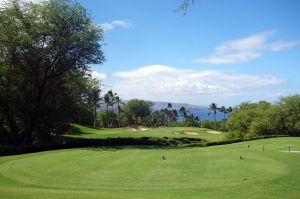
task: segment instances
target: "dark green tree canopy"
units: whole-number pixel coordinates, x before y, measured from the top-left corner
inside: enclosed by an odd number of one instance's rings
[[[152,107],[154,104],[154,103],[150,101],[146,101],[137,99],[133,99],[131,100],[130,100],[125,104],[123,108],[125,112],[127,115],[129,122],[129,124],[141,124],[145,122],[146,117],[150,115],[152,111]]]
[[[28,3],[18,0],[11,0],[6,3],[4,7],[0,9],[0,105],[0,129],[2,133],[12,141],[16,143],[20,142],[27,143],[38,140],[49,135],[50,132],[57,128],[58,123],[65,123],[69,111],[71,110],[71,105],[82,99],[80,94],[75,94],[72,89],[80,79],[85,78],[89,68],[89,64],[100,64],[104,61],[104,57],[100,43],[102,40],[102,30],[92,22],[89,13],[80,4],[75,1],[69,0],[55,0],[45,1],[38,4]],[[61,118],[58,122],[56,118]]]

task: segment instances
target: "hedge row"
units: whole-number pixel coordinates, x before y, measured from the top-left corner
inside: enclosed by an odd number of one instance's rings
[[[197,143],[193,143],[185,145],[185,146],[190,147],[202,147],[211,146],[222,145],[235,143],[247,141],[262,139],[274,138],[279,137],[290,137],[287,135],[267,135],[263,136],[260,136],[248,138],[244,138],[234,139],[218,141],[208,142]]]

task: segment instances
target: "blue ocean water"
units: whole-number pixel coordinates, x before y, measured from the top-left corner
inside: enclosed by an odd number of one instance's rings
[[[198,116],[200,120],[214,120],[214,116],[212,112],[208,109],[192,109],[194,110],[189,110],[188,115],[193,114],[194,116]],[[222,112],[217,111],[216,116],[216,120],[218,121],[222,121],[224,118],[224,113]],[[225,117],[226,119],[228,116],[228,114],[226,114]],[[178,118],[179,120],[181,119],[179,118]],[[212,114],[209,114],[210,113]]]
[[[212,112],[207,108],[202,108],[204,109],[188,109],[188,113],[189,115],[192,114],[195,116],[199,116],[197,117],[201,120],[214,120],[214,116]],[[216,116],[216,120],[218,121],[222,121],[224,118],[224,113],[217,111]],[[97,108],[98,111],[103,110],[105,110],[105,106],[101,106],[100,108]],[[180,121],[181,119],[182,121],[182,116],[179,115],[177,119]],[[226,113],[225,118],[228,118],[228,114],[227,115]],[[155,109],[159,111],[161,109]],[[178,113],[178,109],[176,109],[177,111]]]

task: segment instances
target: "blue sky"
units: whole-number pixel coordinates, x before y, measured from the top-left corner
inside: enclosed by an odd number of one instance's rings
[[[112,89],[119,94],[122,99],[140,98],[150,100],[173,102],[184,102],[201,105],[207,105],[214,102],[220,105],[236,105],[244,101],[253,101],[266,100],[274,103],[279,96],[300,93],[300,28],[299,24],[300,14],[300,0],[294,0],[195,0],[194,6],[190,8],[184,17],[182,12],[173,13],[182,0],[79,0],[79,2],[91,12],[94,22],[102,26],[104,30],[104,41],[107,45],[103,47],[106,58],[105,64],[92,66],[95,71],[93,73],[94,77],[101,78],[105,85],[104,89]]]

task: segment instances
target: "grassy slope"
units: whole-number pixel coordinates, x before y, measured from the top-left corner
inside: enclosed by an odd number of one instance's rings
[[[206,133],[206,129],[190,127],[166,127],[154,128],[144,131],[132,131],[132,129],[128,128],[101,129],[96,129],[90,128],[75,124],[73,124],[73,129],[67,133],[66,137],[67,136],[82,138],[91,138],[124,137],[165,137],[163,136],[170,137],[187,137],[200,138],[205,139],[209,141],[216,141],[224,139],[224,134],[216,134]],[[175,132],[186,132],[190,132],[197,133],[197,135],[179,134],[175,134]]]
[[[286,153],[279,152],[291,146],[292,150],[300,150],[300,138],[272,138],[274,139],[258,140],[228,145],[200,148],[175,148],[171,149],[161,148],[154,149],[148,148],[135,148],[77,149],[53,151],[6,157],[0,157],[0,198],[42,198],[46,199],[51,198],[213,198],[265,198],[290,198],[288,199],[299,198],[300,192],[299,186],[300,180],[300,154]],[[162,160],[163,154],[168,160]],[[241,154],[245,159],[239,160]],[[266,148],[262,153],[262,146]],[[250,148],[246,148],[249,143]]]

